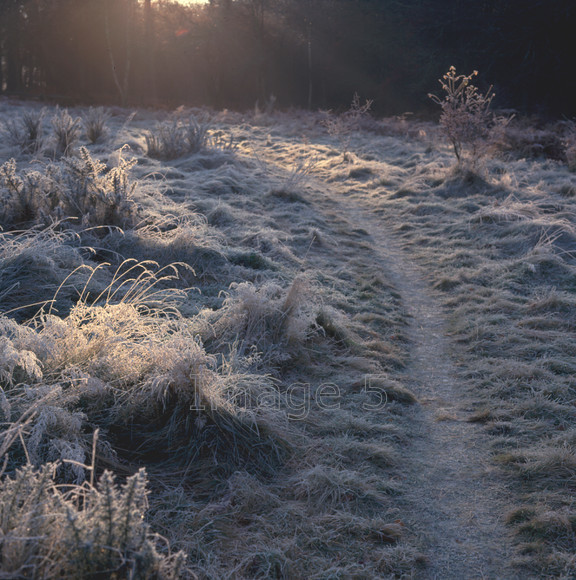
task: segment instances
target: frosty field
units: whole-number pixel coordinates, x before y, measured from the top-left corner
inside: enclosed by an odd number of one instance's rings
[[[576,178],[562,149],[562,125],[536,127],[515,119],[496,147],[473,167],[458,163],[436,124],[400,118],[376,120],[363,116],[352,125],[322,112],[239,113],[180,109],[176,111],[59,109],[4,99],[0,103],[0,387],[2,479],[0,483],[0,569],[3,577],[48,578],[426,578],[572,578],[576,573],[576,511],[573,498],[576,473]]]

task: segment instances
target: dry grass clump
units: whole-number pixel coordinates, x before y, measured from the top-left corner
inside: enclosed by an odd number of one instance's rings
[[[19,319],[30,318],[42,305],[50,303],[53,309],[64,313],[72,306],[72,302],[77,296],[77,289],[85,285],[89,277],[88,271],[81,268],[84,261],[79,247],[80,243],[77,235],[70,232],[58,232],[54,227],[43,230],[32,230],[8,233],[0,233],[0,312],[10,312]]]
[[[279,425],[267,409],[254,408],[235,404],[240,398],[237,391],[244,378],[239,374],[221,374],[214,356],[207,354],[197,337],[194,320],[182,319],[176,308],[186,293],[164,286],[178,276],[176,268],[157,270],[154,264],[127,262],[117,271],[108,287],[95,297],[84,291],[66,318],[58,318],[48,311],[37,316],[31,323],[33,327],[21,327],[8,321],[2,326],[4,363],[1,368],[10,416],[16,417],[37,400],[37,412],[24,439],[26,456],[38,464],[55,459],[82,461],[89,450],[84,431],[96,423],[107,434],[101,453],[114,463],[117,449],[122,449],[120,456],[131,462],[137,458],[158,465],[171,464],[189,477],[201,480],[210,488],[215,482],[205,481],[209,473],[232,473],[237,466],[268,472],[286,456],[288,445],[274,425]],[[16,385],[25,379],[33,386],[23,391]],[[82,478],[81,471],[73,477]]]
[[[97,108],[90,107],[81,117],[72,118],[67,109],[57,109],[51,118],[50,127],[52,131],[51,135],[47,135],[44,124],[47,113],[46,107],[40,110],[26,109],[20,118],[2,120],[2,130],[10,146],[17,148],[20,153],[26,155],[37,155],[43,153],[59,158],[72,155],[81,135],[81,127],[83,126],[86,137],[91,144],[101,143],[108,134],[106,124],[110,117],[110,113],[101,107]]]
[[[245,356],[252,352],[257,352],[262,362],[277,364],[286,363],[299,353],[301,348],[316,331],[316,306],[311,282],[304,277],[296,277],[287,290],[275,282],[269,281],[258,287],[248,281],[232,285],[230,294],[225,300],[221,309],[212,314],[207,313],[209,325],[204,334],[204,340],[222,345],[235,344],[237,356]]]
[[[302,194],[302,190],[309,181],[312,173],[318,162],[317,158],[301,156],[294,161],[279,187],[271,189],[267,196],[293,203],[298,203],[309,204]]]
[[[407,388],[398,382],[382,376],[367,375],[363,380],[353,384],[351,388],[355,390],[363,389],[367,393],[379,393],[382,398],[382,404],[394,401],[406,404],[412,404],[417,402],[416,396]]]
[[[294,496],[298,499],[305,499],[310,506],[317,510],[322,510],[339,506],[362,513],[368,510],[377,510],[383,506],[386,494],[392,494],[396,493],[394,485],[379,478],[350,470],[333,468],[322,465],[318,465],[298,474],[293,483]]]
[[[186,269],[181,271],[181,277],[190,284],[202,282],[204,290],[211,280],[217,285],[219,291],[226,287],[232,280],[229,274],[230,267],[229,260],[226,256],[222,238],[218,236],[213,228],[209,227],[201,215],[193,213],[188,213],[180,216],[168,215],[158,219],[151,223],[144,223],[128,230],[110,229],[104,238],[91,239],[88,232],[83,234],[83,238],[89,243],[99,247],[99,252],[111,260],[118,256],[140,260],[152,260],[164,266],[177,262],[188,265]]]

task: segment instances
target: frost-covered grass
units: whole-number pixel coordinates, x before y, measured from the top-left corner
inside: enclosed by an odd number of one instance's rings
[[[409,406],[419,403],[404,381],[409,358],[406,311],[367,233],[338,207],[342,197],[364,207],[424,266],[449,317],[467,396],[474,400],[469,420],[484,424],[493,441],[495,464],[507,474],[518,505],[506,518],[518,539],[518,560],[534,573],[571,574],[573,446],[576,429],[574,323],[576,180],[561,157],[545,147],[554,132],[510,124],[498,158],[487,158],[472,169],[456,166],[436,126],[401,118],[370,122],[346,133],[346,156],[342,156],[341,135],[330,135],[321,115],[306,113],[251,115],[212,112],[209,129],[192,148],[189,124],[168,121],[155,112],[68,110],[70,119],[84,119],[86,134],[75,130],[70,145],[56,155],[50,120],[59,112],[1,100],[0,114],[14,138],[1,141],[0,324],[0,450],[5,461],[0,489],[0,505],[13,505],[24,479],[31,499],[20,502],[19,523],[2,523],[1,572],[32,577],[105,573],[212,578],[364,578],[414,576],[423,562],[417,530],[407,529],[402,495],[412,434]],[[31,146],[30,118],[41,124],[42,147]],[[122,538],[104,531],[114,517],[126,522]],[[43,523],[25,523],[49,512]]]
[[[513,124],[507,144],[499,157],[485,159],[476,172],[452,165],[445,150],[437,145],[430,151],[415,143],[402,159],[398,145],[382,142],[380,158],[391,166],[384,181],[357,185],[353,195],[367,204],[402,241],[405,248],[426,268],[431,282],[445,306],[466,395],[472,399],[469,420],[483,424],[491,436],[494,461],[509,478],[509,486],[518,505],[506,519],[517,540],[516,562],[531,574],[569,577],[574,574],[573,554],[575,513],[573,507],[574,449],[576,426],[574,373],[576,369],[574,305],[576,274],[576,208],[573,195],[576,179],[558,149],[544,149],[553,132]],[[542,146],[526,148],[524,144],[541,140]]]
[[[0,391],[3,420],[0,442],[4,466],[0,502],[12,506],[25,479],[30,500],[22,504],[18,524],[6,523],[0,543],[2,572],[36,577],[57,574],[81,577],[112,572],[117,577],[313,577],[381,574],[410,569],[419,556],[412,544],[399,545],[404,531],[397,514],[396,451],[405,430],[402,408],[415,400],[409,396],[368,412],[371,395],[359,387],[365,374],[385,376],[406,364],[405,318],[395,289],[371,263],[365,233],[349,230],[346,221],[324,208],[322,189],[315,185],[316,157],[308,159],[298,140],[284,140],[275,127],[252,124],[229,114],[211,115],[210,131],[192,123],[170,125],[179,135],[153,132],[169,124],[151,112],[34,109],[20,102],[1,102],[0,116],[11,119],[8,129],[23,126],[33,112],[41,125],[42,147],[6,140],[0,150],[2,210],[0,249]],[[287,135],[297,126],[289,117],[278,118]],[[176,154],[165,149],[183,136],[187,143]],[[355,260],[355,251],[365,252],[367,262]],[[349,245],[344,262],[339,246]],[[274,156],[265,152],[274,140]]]

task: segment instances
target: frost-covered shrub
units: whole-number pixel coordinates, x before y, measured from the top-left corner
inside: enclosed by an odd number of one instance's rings
[[[186,566],[186,556],[181,552],[170,554],[160,536],[153,534],[144,520],[147,508],[146,472],[142,469],[119,486],[110,472],[104,472],[96,486],[89,485],[60,487],[56,484],[55,475],[58,464],[47,464],[38,469],[28,464],[0,482],[0,564],[2,576],[16,578],[115,578],[119,579],[138,578],[173,579],[194,577]]]
[[[126,159],[120,156],[117,165],[108,171],[105,164],[92,157],[86,148],[82,147],[78,158],[64,158],[59,164],[53,163],[46,166],[43,171],[27,170],[19,174],[17,170],[16,162],[12,159],[0,166],[0,225],[7,229],[26,224],[47,224],[69,218],[75,218],[84,226],[94,226],[111,225],[123,227],[134,225],[136,217],[136,205],[132,197],[137,185],[129,179],[129,172],[136,163],[136,159]]]
[[[439,81],[444,92],[443,98],[430,93],[429,97],[443,109],[440,118],[440,126],[451,143],[458,162],[462,161],[466,154],[472,162],[476,162],[486,151],[496,132],[506,124],[507,120],[495,116],[490,109],[494,94],[491,88],[484,94],[472,83],[473,78],[479,73],[475,71],[469,75],[456,75],[456,68],[452,66],[446,74]]]
[[[105,164],[91,157],[87,149],[83,147],[80,150],[80,157],[65,159],[62,176],[62,180],[66,185],[61,194],[61,200],[65,217],[73,216],[80,218],[83,224],[88,226],[113,225],[124,227],[133,225],[136,218],[136,204],[132,198],[137,184],[129,179],[129,172],[137,162],[135,158],[127,159],[120,155],[116,166],[108,171]]]
[[[52,175],[52,168],[47,167],[45,173],[34,171],[28,171],[21,176],[17,172],[17,166],[15,160],[11,159],[0,166],[0,226],[7,228],[12,228],[36,222],[46,222],[58,205],[58,191]]]

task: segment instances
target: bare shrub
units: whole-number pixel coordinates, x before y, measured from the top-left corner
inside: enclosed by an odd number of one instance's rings
[[[18,148],[23,153],[34,154],[40,152],[44,144],[43,129],[42,125],[45,114],[45,108],[39,111],[29,110],[25,112],[21,119],[8,119],[4,120],[4,131],[7,136],[9,144]]]
[[[338,140],[341,151],[346,159],[350,148],[350,142],[352,133],[360,129],[364,120],[369,117],[369,113],[372,105],[372,100],[367,100],[362,104],[358,93],[355,92],[350,108],[342,114],[335,114],[331,111],[325,111],[324,114],[323,124],[330,135]]]
[[[95,108],[91,107],[83,114],[82,119],[85,133],[90,143],[95,144],[103,141],[108,136],[108,131],[106,124],[110,117],[110,112],[102,107]]]
[[[455,67],[451,66],[449,70],[439,81],[445,94],[443,98],[430,93],[429,97],[443,109],[440,118],[441,128],[451,143],[456,157],[459,164],[465,156],[474,164],[486,153],[490,143],[494,141],[495,133],[507,123],[505,119],[497,117],[489,110],[494,96],[491,87],[484,95],[472,82],[473,78],[479,73],[475,71],[469,75],[457,75]]]

